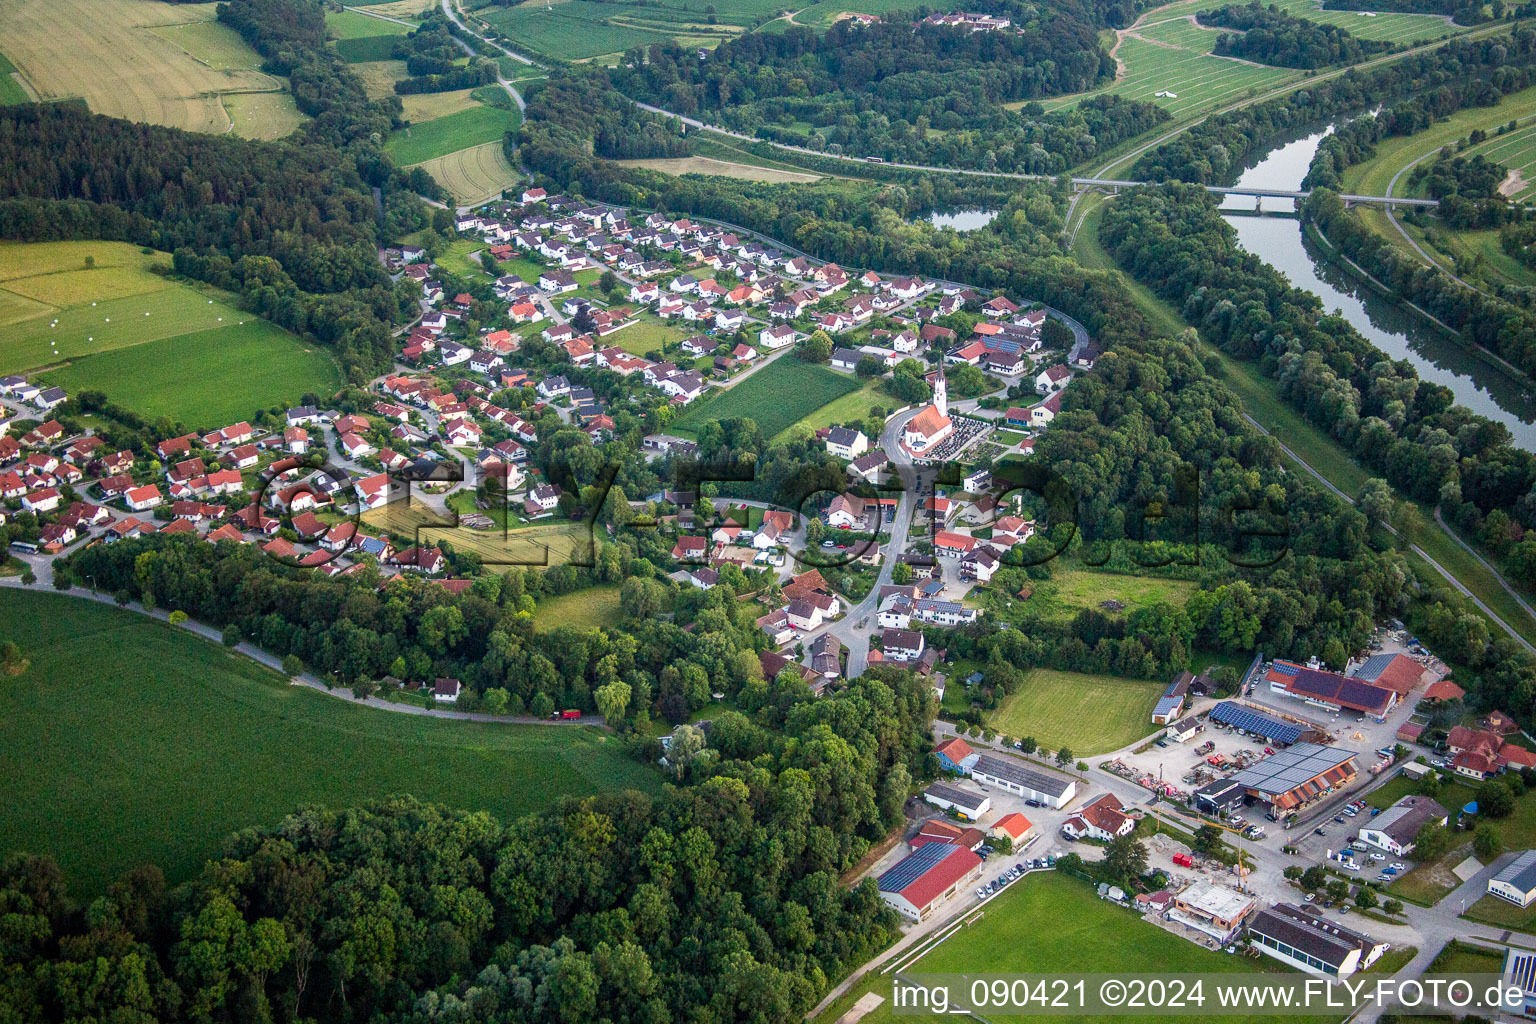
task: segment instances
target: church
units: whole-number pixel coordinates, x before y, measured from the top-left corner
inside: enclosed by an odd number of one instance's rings
[[[954,425],[947,413],[947,387],[941,360],[938,377],[934,385],[932,404],[926,407],[907,423],[902,436],[902,445],[911,455],[920,457],[954,433]]]

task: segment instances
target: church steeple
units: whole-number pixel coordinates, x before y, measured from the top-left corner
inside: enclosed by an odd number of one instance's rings
[[[944,374],[943,357],[940,355],[938,376],[933,388],[933,404],[940,415],[947,416],[947,386]]]

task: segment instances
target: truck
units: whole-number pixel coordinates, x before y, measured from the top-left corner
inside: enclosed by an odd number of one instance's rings
[[[1195,749],[1196,754],[1202,756],[1210,753],[1215,747],[1214,741],[1208,740]]]
[[[581,716],[581,711],[574,709],[566,709],[561,712],[560,717],[564,720],[570,720],[579,719]]]

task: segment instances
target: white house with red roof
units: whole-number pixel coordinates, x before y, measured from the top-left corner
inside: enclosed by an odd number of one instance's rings
[[[924,845],[879,876],[878,885],[881,898],[906,919],[916,922],[926,919],[937,905],[956,894],[966,883],[980,876],[983,861],[973,851],[961,845],[944,842],[932,842]]]
[[[163,500],[163,496],[158,486],[152,484],[130,489],[124,493],[124,500],[128,508],[134,511],[146,511],[160,505]]]

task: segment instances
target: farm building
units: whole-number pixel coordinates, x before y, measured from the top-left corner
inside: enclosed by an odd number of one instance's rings
[[[1518,856],[1486,883],[1488,893],[1523,908],[1528,907],[1536,900],[1536,850],[1528,850]]]
[[[1407,856],[1412,850],[1420,828],[1427,823],[1447,824],[1449,814],[1443,806],[1425,795],[1407,795],[1362,826],[1358,832],[1359,839],[1399,857]]]
[[[1194,884],[1175,896],[1170,917],[1188,926],[1213,936],[1223,943],[1228,942],[1257,904],[1257,898],[1215,883],[1202,881]]]
[[[1076,793],[1076,781],[1037,770],[1016,759],[982,754],[971,768],[971,775],[980,784],[997,786],[1007,791],[1058,809],[1064,806],[1074,798]]]
[[[1371,966],[1388,947],[1386,943],[1349,929],[1310,908],[1282,903],[1259,911],[1247,924],[1248,936],[1260,951],[1282,962],[1312,974],[1347,976]]]
[[[1169,684],[1164,693],[1155,706],[1152,717],[1153,724],[1167,725],[1179,715],[1184,706],[1190,682],[1194,678],[1188,671],[1182,673],[1176,680]]]
[[[1234,774],[1229,780],[1242,786],[1247,796],[1269,805],[1271,817],[1277,817],[1302,807],[1356,778],[1357,772],[1354,752],[1333,749],[1312,743],[1299,743]]]
[[[1213,722],[1229,726],[1275,744],[1288,745],[1305,740],[1309,741],[1322,738],[1326,730],[1299,719],[1287,718],[1265,712],[1236,701],[1222,701],[1212,709],[1210,717]]]
[[[985,794],[944,784],[932,784],[923,792],[923,800],[943,810],[953,809],[963,819],[975,821],[987,813],[991,808],[990,799]]]
[[[949,843],[934,842],[920,848],[882,874],[877,881],[881,897],[902,916],[912,921],[920,921],[926,918],[937,903],[955,894],[966,881],[979,877],[982,860],[969,849]]]
[[[1130,833],[1135,827],[1136,822],[1123,812],[1123,807],[1114,795],[1105,794],[1081,808],[1077,814],[1067,819],[1061,826],[1062,833],[1071,839],[1090,838],[1107,842]]]

